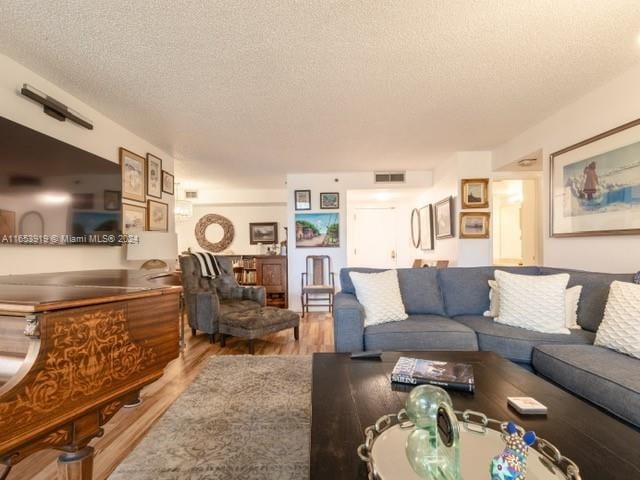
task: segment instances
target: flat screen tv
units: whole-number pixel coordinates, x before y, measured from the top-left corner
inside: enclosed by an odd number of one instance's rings
[[[0,116],[0,248],[5,245],[120,245],[121,241],[121,177],[120,165],[4,118]]]

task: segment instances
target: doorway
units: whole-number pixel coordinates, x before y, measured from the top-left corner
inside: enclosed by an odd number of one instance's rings
[[[493,264],[502,266],[515,265],[536,265],[541,263],[540,253],[541,237],[540,239],[539,182],[537,178],[516,179],[494,180],[492,184],[493,226]]]
[[[348,260],[348,265],[355,267],[392,268],[397,267],[397,239],[396,235],[397,215],[396,207],[355,207],[352,212],[352,218],[349,219],[351,224],[353,242],[349,245]]]

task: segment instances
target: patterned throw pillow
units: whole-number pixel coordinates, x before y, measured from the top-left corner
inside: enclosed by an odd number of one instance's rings
[[[555,334],[571,334],[566,325],[566,289],[570,276],[565,274],[537,276],[512,274],[496,269],[495,274],[500,296],[499,317],[495,318],[495,322],[539,332]]]
[[[396,270],[389,270],[378,273],[368,273],[350,272],[350,276],[354,286],[357,299],[363,305],[365,312],[365,316],[364,323],[365,327],[388,322],[404,320],[409,317],[406,313],[401,294]]]
[[[611,285],[603,319],[596,333],[595,345],[603,346],[640,359],[640,286],[626,282],[614,281]]]
[[[565,293],[565,326],[569,329],[583,329],[577,322],[577,313],[580,298],[583,286],[578,285],[567,289]],[[500,309],[500,293],[497,281],[493,280],[488,280],[490,291],[489,297],[490,299],[490,309],[482,314],[486,317],[499,317]]]
[[[634,277],[634,281],[636,284],[640,284],[640,271],[636,273]]]

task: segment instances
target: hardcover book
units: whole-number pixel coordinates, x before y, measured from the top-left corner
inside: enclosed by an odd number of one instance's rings
[[[463,363],[446,362],[405,357],[400,357],[393,369],[391,376],[392,382],[414,385],[425,384],[429,384],[446,388],[470,392],[474,392],[475,387],[473,371],[472,365]]]

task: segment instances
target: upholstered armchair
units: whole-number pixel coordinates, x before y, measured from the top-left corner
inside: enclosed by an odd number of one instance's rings
[[[192,255],[185,254],[179,257],[188,322],[194,336],[199,331],[207,333],[212,344],[218,331],[219,318],[229,313],[257,309],[266,305],[266,292],[264,287],[244,287],[239,285],[234,277],[231,259],[221,256],[216,258],[223,273],[215,278],[202,277],[198,263]]]

